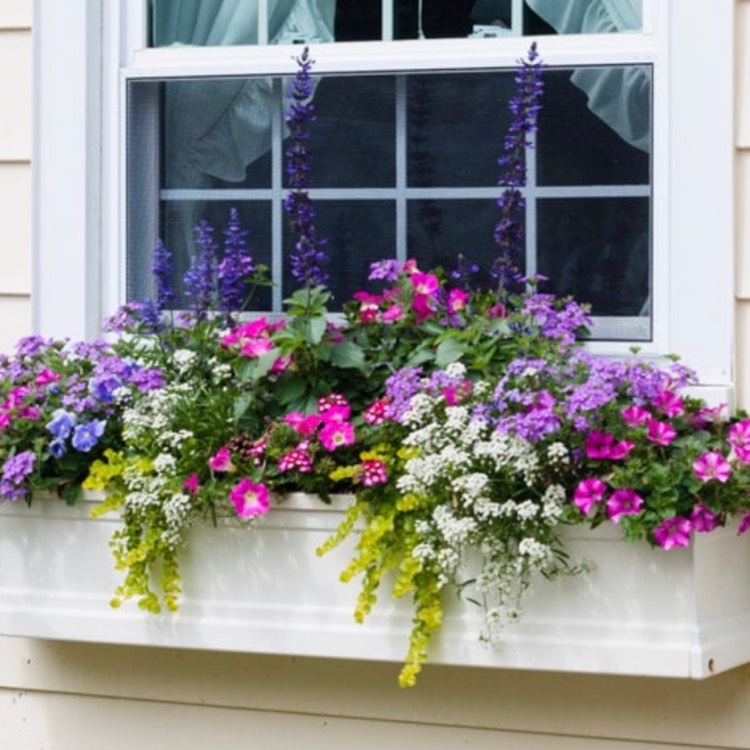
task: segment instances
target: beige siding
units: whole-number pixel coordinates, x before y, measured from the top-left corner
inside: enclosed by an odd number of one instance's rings
[[[0,749],[17,750],[112,750],[159,747],[165,750],[204,748],[352,748],[508,748],[522,750],[653,750],[660,748],[750,748],[750,667],[700,682],[428,667],[418,688],[404,692],[395,687],[396,665],[68,644],[0,637]],[[30,44],[31,0],[0,0],[0,102],[0,221],[3,228],[0,285],[0,352],[29,330],[30,188]],[[737,353],[740,402],[750,406],[750,229],[746,217],[750,187],[750,42],[750,0],[738,0],[737,198]]]
[[[3,228],[3,238],[0,244],[0,262],[3,270],[0,276],[0,352],[8,352],[19,336],[28,334],[30,330],[31,188],[32,109],[31,34],[28,26],[31,19],[31,0],[1,0],[0,7],[0,99],[3,114],[0,120],[0,224]]]

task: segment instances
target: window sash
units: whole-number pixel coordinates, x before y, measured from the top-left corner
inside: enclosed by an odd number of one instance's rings
[[[34,248],[33,327],[46,335],[90,336],[98,331],[101,318],[124,300],[124,81],[134,76],[241,74],[251,66],[255,74],[289,73],[289,51],[279,48],[144,49],[136,41],[145,39],[145,18],[132,13],[141,3],[105,0],[34,0],[35,34]],[[655,339],[641,350],[656,356],[678,351],[719,399],[731,400],[733,348],[733,91],[735,0],[714,0],[707,14],[704,0],[654,0],[644,3],[644,33],[545,38],[543,56],[562,65],[614,62],[655,63],[654,284],[659,296],[654,312]],[[525,51],[527,40],[504,38],[481,40],[438,40],[394,42],[383,54],[356,60],[361,45],[346,43],[328,45],[318,67],[321,72],[349,69],[424,69],[444,65],[447,51],[453,67],[512,66]],[[627,349],[602,342],[589,345],[595,351],[627,354]]]

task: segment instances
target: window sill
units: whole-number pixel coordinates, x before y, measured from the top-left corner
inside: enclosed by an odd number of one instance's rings
[[[112,565],[108,542],[117,522],[116,517],[91,520],[89,500],[71,508],[40,497],[30,507],[5,503],[0,508],[0,634],[61,640],[400,662],[404,656],[411,627],[411,607],[391,599],[385,589],[364,626],[352,620],[358,584],[341,584],[338,579],[352,547],[344,547],[317,559],[314,549],[330,535],[342,517],[341,507],[328,507],[305,495],[292,495],[250,531],[234,523],[196,530],[181,564],[184,590],[180,612],[151,616],[130,603],[115,611],[107,605],[119,578]],[[527,595],[524,620],[507,628],[503,642],[491,648],[478,641],[482,623],[480,609],[468,603],[450,601],[442,631],[436,636],[428,661],[455,665],[627,675],[703,678],[750,661],[750,592],[742,576],[727,576],[728,571],[750,570],[750,545],[730,528],[698,537],[692,548],[667,552],[622,542],[615,528],[591,530],[576,528],[565,535],[572,558],[588,557],[597,565],[590,573],[549,583],[544,580]]]

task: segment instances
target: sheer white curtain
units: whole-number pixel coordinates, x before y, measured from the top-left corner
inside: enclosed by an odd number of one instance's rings
[[[165,107],[165,128],[167,135],[166,184],[176,187],[197,187],[205,183],[205,176],[213,176],[225,181],[238,182],[244,179],[246,166],[269,150],[271,137],[272,83],[268,78],[251,80],[191,81],[168,86]],[[154,42],[160,46],[175,45],[206,45],[221,46],[257,43],[258,37],[258,3],[246,0],[163,0],[154,7]],[[269,42],[290,41],[296,38],[325,42],[332,42],[336,0],[269,0]]]
[[[234,183],[243,181],[248,166],[271,149],[273,109],[280,105],[269,78],[238,79],[169,81],[165,87],[163,102],[163,187],[181,189],[211,187],[214,178]],[[154,46],[210,46],[253,45],[259,42],[259,0],[150,0],[152,17],[152,36]],[[267,0],[267,27],[260,39],[272,44],[305,40],[314,44],[334,41],[335,0]],[[176,273],[180,278],[188,268],[194,249],[194,227],[204,216],[208,204],[198,200],[182,200],[174,204],[173,220],[177,222],[170,236]],[[130,287],[141,290],[150,286],[150,240],[156,228],[136,227],[131,232],[140,239],[131,251],[128,275]],[[295,72],[290,60],[290,74]]]
[[[651,130],[650,111],[651,83],[649,73],[643,68],[634,67],[616,68],[579,69],[571,77],[571,81],[587,95],[589,108],[603,121],[628,143],[645,152],[650,152]],[[528,6],[559,33],[604,33],[633,31],[642,28],[642,0],[525,0]]]

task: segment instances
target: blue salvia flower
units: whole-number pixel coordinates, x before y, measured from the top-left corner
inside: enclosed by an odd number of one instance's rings
[[[193,299],[192,309],[198,320],[205,319],[209,310],[213,304],[215,292],[214,261],[217,248],[213,238],[214,230],[204,218],[195,228],[196,240],[198,252],[191,266],[184,276],[185,294]]]
[[[502,171],[498,184],[504,188],[497,202],[502,216],[494,228],[494,238],[499,250],[499,254],[490,272],[497,283],[498,290],[504,291],[521,280],[519,265],[524,253],[523,211],[525,203],[521,190],[527,183],[526,151],[533,147],[532,135],[537,129],[537,122],[544,86],[542,78],[542,64],[537,51],[536,43],[532,43],[526,59],[519,60],[519,66],[515,78],[518,93],[508,102],[512,117],[504,143],[504,153],[497,161]]]
[[[156,304],[160,311],[170,306],[175,301],[176,297],[172,281],[173,270],[171,253],[161,240],[158,240],[157,244],[153,252],[152,261],[152,273],[156,286]]]
[[[248,252],[246,239],[248,231],[242,229],[239,219],[239,214],[236,208],[231,208],[227,227],[224,231],[224,256],[218,268],[219,309],[225,312],[229,312],[241,310],[244,304],[246,295],[246,279],[254,273],[255,269],[252,259]]]
[[[291,272],[295,280],[307,288],[325,284],[329,277],[322,267],[329,261],[324,249],[328,241],[317,234],[314,224],[316,211],[307,191],[310,185],[310,169],[312,153],[307,144],[309,137],[307,126],[315,120],[314,106],[312,102],[313,86],[310,71],[314,62],[309,56],[309,51],[306,46],[301,56],[294,58],[299,67],[291,85],[290,102],[285,115],[285,120],[291,128],[291,144],[285,153],[287,161],[285,169],[291,190],[284,202],[284,208],[290,216],[290,226],[297,239],[294,252],[290,258]]]

